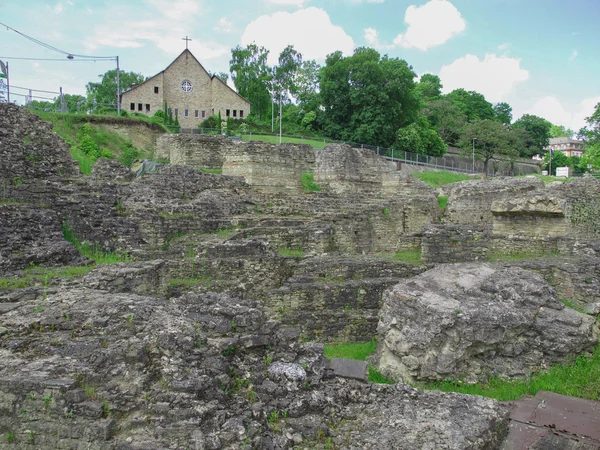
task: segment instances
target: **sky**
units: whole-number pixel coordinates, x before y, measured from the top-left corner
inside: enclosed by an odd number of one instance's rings
[[[372,47],[389,56],[406,60],[417,74],[432,73],[440,76],[444,93],[460,88],[481,92],[491,103],[508,102],[513,108],[513,121],[526,113],[544,117],[553,123],[579,130],[600,99],[600,0],[26,0],[0,0],[0,22],[31,37],[72,54],[110,57],[119,55],[120,69],[151,76],[166,68],[185,47],[184,37],[190,36],[189,48],[209,72],[228,72],[232,48],[254,42],[270,51],[270,62],[274,63],[283,48],[290,43],[307,58],[323,64],[327,54],[340,50],[348,56],[358,47]],[[85,95],[85,85],[116,66],[116,60],[85,61],[76,57],[72,60],[32,42],[14,31],[0,25],[0,60],[8,61],[12,86],[57,92],[61,86],[64,93]],[[60,59],[56,61],[18,60],[14,57]],[[33,95],[54,97],[51,93],[37,92]],[[22,102],[23,96],[14,95],[13,99]],[[13,94],[28,92],[14,88]]]

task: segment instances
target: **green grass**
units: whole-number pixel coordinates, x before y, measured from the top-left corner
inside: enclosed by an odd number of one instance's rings
[[[414,264],[422,264],[421,253],[421,249],[417,249],[415,250],[407,250],[395,253],[395,258],[397,260]]]
[[[487,255],[487,260],[490,262],[504,261],[507,262],[515,262],[544,257],[552,256],[556,256],[560,253],[556,252],[537,251],[535,252],[521,252],[505,253],[489,252]]]
[[[279,248],[278,251],[279,255],[285,257],[292,257],[301,258],[304,256],[304,252],[302,249],[298,248],[293,249],[283,248]]]
[[[446,196],[438,196],[437,199],[438,205],[441,210],[444,210],[447,206],[448,201],[448,197]]]
[[[314,183],[314,174],[309,172],[306,172],[302,174],[301,179],[301,184],[303,189],[305,193],[318,192],[320,192],[321,188],[318,184]]]
[[[203,168],[199,168],[199,170],[205,173],[216,174],[222,174],[222,169],[213,169]]]
[[[472,177],[464,174],[444,171],[425,171],[423,172],[416,172],[412,174],[415,178],[417,178],[433,187],[438,187],[444,185],[458,182],[467,180],[478,179],[477,177]]]
[[[570,308],[578,312],[585,314],[587,314],[583,309],[569,299],[559,298],[558,300],[564,304],[565,306]]]
[[[178,286],[187,287],[187,288],[199,285],[210,285],[212,282],[212,278],[209,276],[201,276],[199,277],[177,278],[169,280],[169,287],[172,288]]]
[[[47,285],[52,280],[60,278],[65,278],[70,280],[85,275],[94,269],[94,264],[87,266],[73,266],[54,268],[48,268],[36,266],[25,269],[23,276],[17,277],[12,277],[0,278],[0,290],[11,290],[25,288],[35,286]]]
[[[463,384],[457,381],[448,381],[423,384],[419,387],[431,390],[438,390],[448,392],[456,392],[487,397],[503,401],[515,400],[524,395],[535,395],[539,390],[543,390],[565,395],[594,400],[600,400],[600,344],[598,344],[591,358],[586,358],[582,356],[577,357],[573,363],[557,365],[545,372],[532,376],[529,380],[515,381],[508,381],[497,378],[493,378],[486,383],[468,384]]]
[[[91,168],[98,159],[98,155],[89,155],[82,151],[79,146],[81,137],[80,130],[85,123],[91,123],[91,130],[89,136],[91,140],[105,156],[111,156],[119,160],[128,167],[133,160],[139,157],[151,157],[152,149],[141,150],[132,146],[131,141],[114,131],[107,130],[102,127],[102,123],[111,124],[115,122],[126,123],[153,122],[148,118],[137,117],[133,118],[127,118],[115,116],[101,116],[34,111],[34,113],[43,119],[53,123],[53,129],[66,143],[70,144],[70,150],[72,158],[79,162],[81,172],[85,174],[91,174]],[[163,128],[161,125],[155,125]]]
[[[365,361],[367,357],[375,351],[377,344],[376,339],[369,342],[357,343],[349,343],[325,345],[324,350],[324,356],[329,359],[340,358]],[[389,379],[377,371],[377,370],[373,365],[369,364],[369,373],[368,380],[374,383],[385,384],[395,384],[395,381]]]
[[[95,261],[96,264],[111,264],[123,262],[128,262],[132,260],[128,255],[116,252],[107,252],[103,250],[96,244],[81,243],[68,223],[63,223],[62,227],[61,227],[65,240],[72,243],[81,255],[91,260]]]
[[[323,148],[325,145],[323,139],[316,139],[304,138],[290,137],[282,136],[282,143],[306,144],[310,145],[314,148]],[[279,144],[279,135],[274,135],[258,134],[252,133],[252,135],[247,134],[239,136],[245,141],[261,141],[267,143],[275,144]]]

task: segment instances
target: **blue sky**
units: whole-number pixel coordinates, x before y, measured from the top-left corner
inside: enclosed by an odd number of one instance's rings
[[[600,0],[248,0],[19,0],[0,0],[0,22],[67,52],[98,56],[119,56],[121,69],[151,76],[163,69],[185,48],[183,36],[191,36],[190,49],[209,71],[227,71],[231,47],[255,42],[270,49],[272,59],[288,44],[293,44],[305,57],[323,63],[326,55],[337,49],[349,55],[358,46],[374,46],[383,54],[406,59],[417,74],[432,73],[440,75],[446,92],[459,87],[483,93],[490,102],[505,101],[512,105],[515,119],[524,113],[538,114],[555,123],[579,129],[600,99]],[[27,40],[13,31],[0,26],[0,59],[9,61],[12,85],[56,92],[61,85],[65,93],[84,94],[86,82],[99,80],[98,75],[116,66],[114,61],[84,62],[65,58]],[[6,57],[60,58],[62,61],[22,61]]]

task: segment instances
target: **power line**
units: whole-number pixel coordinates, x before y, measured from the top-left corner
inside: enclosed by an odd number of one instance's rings
[[[13,85],[12,85],[9,87],[18,89],[29,90],[39,92],[55,94],[60,94],[60,92],[50,91],[41,90],[30,88],[21,87]]]
[[[68,59],[72,59],[74,57],[96,59],[108,59],[113,60],[117,57],[113,56],[106,57],[100,56],[94,56],[74,54],[60,49],[49,44],[43,42],[37,39],[27,35],[1,22],[0,24],[10,30],[15,32],[21,36],[43,47],[56,52],[66,55]]]
[[[74,60],[58,58],[38,58],[22,57],[0,56],[0,58],[7,59],[18,60],[22,60],[45,61],[49,61],[70,62],[96,62],[96,59],[92,59]],[[115,58],[110,58],[113,59]]]

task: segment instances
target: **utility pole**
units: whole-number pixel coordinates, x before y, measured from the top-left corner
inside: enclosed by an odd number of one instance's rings
[[[10,86],[9,65],[7,60],[5,67],[6,65],[6,69],[7,87],[7,102],[10,103]]]
[[[116,75],[117,93],[117,112],[119,116],[121,111],[120,94],[120,75],[119,60],[119,56],[116,56],[117,71]],[[187,47],[187,40],[186,42],[186,49]]]
[[[283,143],[282,142],[282,103],[281,98],[280,96],[279,107],[279,122],[280,127],[279,134],[279,144]]]
[[[472,143],[473,143],[472,152],[472,173],[475,173],[474,154],[475,149],[474,145],[477,138],[473,138]]]

